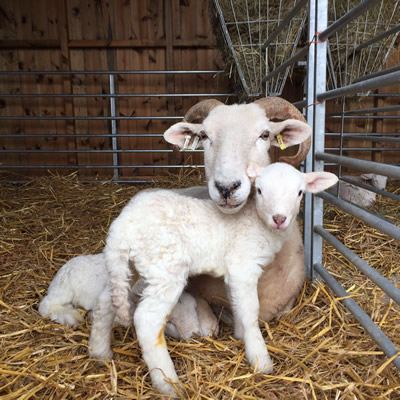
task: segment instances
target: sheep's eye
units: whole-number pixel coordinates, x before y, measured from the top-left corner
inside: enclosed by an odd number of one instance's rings
[[[257,188],[257,193],[261,195],[262,193],[262,192],[260,188]]]
[[[300,190],[298,194],[299,197],[302,196],[303,192],[303,190]]]
[[[266,130],[260,135],[260,138],[264,140],[268,140],[269,139],[270,131]]]
[[[201,140],[205,140],[209,138],[208,137],[207,134],[203,131],[201,131],[199,135],[199,136]]]

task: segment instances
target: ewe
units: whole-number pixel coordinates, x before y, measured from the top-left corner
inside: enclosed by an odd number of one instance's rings
[[[220,208],[222,212],[238,213],[250,193],[250,182],[246,172],[251,162],[256,162],[261,166],[266,166],[272,162],[269,152],[272,147],[279,148],[278,138],[282,138],[283,146],[288,147],[299,144],[299,151],[293,156],[283,156],[278,159],[297,167],[304,160],[310,146],[310,136],[311,130],[300,111],[284,99],[276,97],[261,98],[250,104],[246,104],[227,106],[216,100],[203,100],[195,105],[186,113],[184,121],[174,125],[164,133],[165,141],[183,148],[204,148],[205,170],[209,187],[185,189],[182,194],[198,198],[211,198]],[[290,310],[304,284],[305,276],[304,253],[302,238],[299,229],[293,229],[284,248],[266,268],[260,278],[258,288],[260,307],[260,319],[267,321],[285,312]],[[197,298],[202,297],[209,303],[225,306],[230,298],[222,279],[203,274],[189,278],[187,291]]]
[[[268,373],[272,372],[272,364],[258,324],[259,306],[257,284],[264,267],[272,261],[292,231],[298,229],[296,218],[304,191],[315,193],[325,189],[337,182],[337,176],[324,172],[304,174],[287,164],[276,163],[262,169],[250,166],[247,171],[248,175],[255,180],[255,195],[240,203],[241,213],[234,215],[221,213],[212,201],[189,198],[167,190],[142,191],[129,202],[111,225],[104,250],[107,268],[110,274],[112,301],[118,316],[128,323],[131,318],[131,309],[129,301],[130,283],[132,272],[129,267],[131,261],[144,284],[139,302],[134,313],[134,323],[137,337],[154,385],[162,394],[175,394],[175,389],[168,379],[178,383],[178,377],[168,353],[164,337],[164,325],[182,293],[190,276],[203,273],[223,278],[229,290],[234,317],[235,336],[244,341],[246,357],[249,363],[259,371]],[[94,346],[100,338],[106,337],[111,328],[110,322],[104,317],[103,324],[98,320],[90,341],[91,351],[101,357],[100,352]]]

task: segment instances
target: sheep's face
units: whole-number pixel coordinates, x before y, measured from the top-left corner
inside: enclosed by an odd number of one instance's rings
[[[284,230],[289,226],[296,217],[299,211],[301,200],[306,189],[306,182],[302,173],[287,164],[276,163],[262,170],[255,182],[255,186],[256,206],[259,216],[269,228],[273,229]]]
[[[278,146],[277,135],[281,133],[282,141],[286,147],[301,143],[310,136],[311,130],[307,124],[297,120],[288,120],[281,122],[272,122],[267,118],[263,109],[256,104],[229,105],[221,105],[214,108],[200,124],[187,123],[183,122],[174,125],[163,134],[166,140],[181,147],[204,148],[204,162],[210,197],[224,213],[235,213],[243,207],[250,193],[251,182],[247,174],[247,169],[251,163],[255,163],[262,167],[270,164],[269,150],[271,146]]]
[[[304,192],[316,193],[326,189],[336,183],[338,179],[335,175],[327,172],[315,172],[304,174],[287,164],[281,163],[275,163],[263,169],[256,166],[250,166],[248,170],[249,176],[256,177],[255,184],[256,208],[259,216],[270,229],[284,230],[289,227],[298,214],[301,200],[303,196]]]

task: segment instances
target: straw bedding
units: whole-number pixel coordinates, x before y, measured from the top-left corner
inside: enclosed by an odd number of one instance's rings
[[[66,177],[55,176],[35,180],[23,186],[0,183],[0,310],[1,314],[0,343],[0,398],[7,399],[158,399],[163,398],[152,389],[145,365],[141,357],[133,328],[115,327],[112,345],[116,360],[100,365],[87,357],[90,322],[88,318],[78,327],[72,328],[60,325],[40,317],[37,307],[57,269],[73,256],[100,252],[103,246],[108,225],[138,188],[130,185],[80,183],[74,176]],[[243,345],[232,337],[232,328],[221,321],[221,333],[214,339],[200,338],[185,342],[168,341],[168,347],[184,387],[184,399],[400,399],[399,373],[326,286],[307,282],[294,309],[280,320],[264,325],[263,333],[275,363],[274,376],[255,375],[244,359]],[[399,244],[330,207],[326,213],[326,227],[386,276],[398,282],[400,277]],[[385,298],[379,290],[329,247],[324,252],[325,264],[355,299],[400,348],[398,329],[400,322],[399,308]],[[399,222],[400,205],[380,199],[375,208],[394,221]],[[199,184],[203,178],[195,173],[189,176],[174,177],[161,183],[165,187]],[[389,188],[400,195],[400,188]]]

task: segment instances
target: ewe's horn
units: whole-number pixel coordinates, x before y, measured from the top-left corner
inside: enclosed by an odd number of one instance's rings
[[[222,105],[223,103],[217,100],[213,99],[209,99],[201,101],[190,108],[187,112],[184,117],[184,122],[197,123],[202,123],[212,109],[219,105]]]
[[[272,120],[275,119],[281,120],[292,119],[296,119],[305,122],[307,122],[301,112],[289,102],[279,97],[266,97],[255,101],[254,103],[258,104],[265,112],[267,117]],[[293,156],[280,157],[279,161],[284,162],[296,167],[300,165],[305,158],[310,148],[311,142],[311,138],[309,138],[299,145],[298,152]]]

